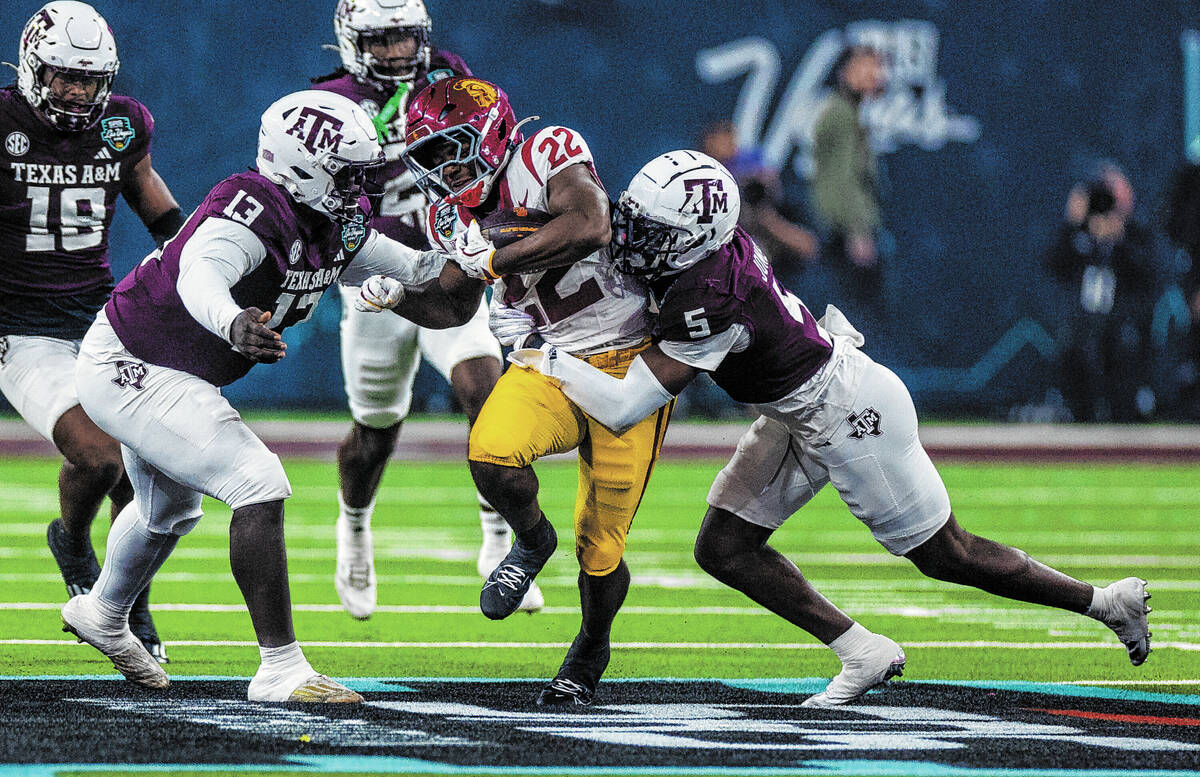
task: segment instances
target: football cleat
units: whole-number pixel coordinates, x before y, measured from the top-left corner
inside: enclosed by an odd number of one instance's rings
[[[66,603],[62,609],[63,631],[72,633],[82,642],[86,642],[99,650],[112,661],[115,668],[130,681],[145,688],[163,689],[169,686],[169,678],[156,660],[145,648],[140,640],[132,633],[127,624],[120,630],[114,630],[104,625],[90,598],[86,596],[75,596]]]
[[[250,701],[269,702],[334,703],[360,703],[364,700],[359,694],[322,674],[314,674],[290,690],[280,685],[279,679],[263,675],[261,671],[251,680],[247,695]]]
[[[505,532],[484,530],[484,538],[477,559],[477,569],[480,575],[486,581],[492,571],[496,569],[509,551],[511,547],[511,531],[505,525]],[[545,604],[544,597],[536,582],[532,582],[517,608],[518,611],[533,613],[542,609]]]
[[[849,704],[859,699],[872,689],[884,686],[890,678],[902,676],[906,661],[906,657],[901,647],[888,637],[874,634],[874,644],[861,656],[844,662],[842,671],[830,681],[825,690],[806,699],[800,706],[812,708],[833,708]]]
[[[100,566],[89,538],[84,548],[80,550],[72,546],[61,517],[50,523],[47,532],[47,543],[61,573],[70,598],[88,593],[95,584],[100,574]]]
[[[557,546],[557,537],[552,526],[545,520],[541,541],[538,545],[527,547],[518,538],[500,564],[488,575],[480,596],[480,608],[485,616],[494,620],[503,619],[519,609],[534,583],[534,578],[553,554]]]
[[[130,611],[128,618],[130,628],[134,635],[138,638],[149,653],[161,664],[170,663],[164,646],[157,633],[149,608],[149,586],[137,597]]]
[[[556,676],[540,693],[536,701],[538,706],[561,706],[590,705],[594,698],[597,686],[609,662],[610,656],[610,647],[607,641],[599,648],[585,653],[579,646],[581,639],[577,636],[567,654]]]
[[[335,587],[342,605],[352,617],[362,620],[370,617],[377,604],[377,585],[373,559],[373,541],[369,524],[356,528],[340,516],[337,522],[337,563],[335,575]]]
[[[1136,577],[1128,577],[1110,584],[1103,589],[1101,595],[1106,606],[1100,620],[1114,632],[1126,647],[1132,665],[1138,666],[1144,663],[1151,651],[1150,644],[1151,633],[1148,627],[1147,615],[1152,611],[1146,603],[1151,596],[1146,590],[1146,581]]]

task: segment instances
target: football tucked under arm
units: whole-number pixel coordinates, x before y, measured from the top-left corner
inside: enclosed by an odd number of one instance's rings
[[[675,396],[664,387],[641,356],[636,357],[624,378],[616,378],[553,346],[547,345],[542,348],[517,350],[509,355],[509,360],[516,365],[537,371],[559,382],[564,394],[594,419],[617,434],[622,434],[652,413],[670,402]]]

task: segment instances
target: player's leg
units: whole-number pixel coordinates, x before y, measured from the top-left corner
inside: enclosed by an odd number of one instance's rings
[[[548,378],[530,370],[512,368],[503,374],[486,401],[471,431],[468,457],[473,479],[478,490],[514,530],[515,536],[512,548],[488,577],[481,594],[481,610],[492,620],[507,617],[519,607],[537,575],[557,547],[557,534],[541,510],[538,499],[538,479],[532,468],[533,461],[544,455],[569,451],[579,445],[587,431],[587,422],[584,416]]]
[[[967,532],[953,516],[944,484],[918,439],[916,411],[905,385],[889,370],[868,360],[850,418],[854,418],[829,446],[819,449],[833,483],[853,513],[868,525],[876,539],[895,555],[906,557],[929,577],[974,587],[1005,597],[1088,614],[1110,626],[1126,646],[1133,664],[1143,663],[1149,651],[1145,582],[1129,577],[1100,590],[1037,561],[1023,551]]]
[[[346,689],[330,690],[328,680],[312,671],[295,641],[278,645],[293,632],[286,582],[286,557],[282,542],[282,501],[292,492],[280,461],[253,433],[214,385],[189,374],[140,362],[127,352],[102,317],[86,336],[77,367],[77,384],[82,405],[99,426],[121,441],[127,453],[125,460],[135,491],[135,514],[147,529],[121,533],[121,546],[110,546],[110,555],[94,592],[123,606],[138,585],[144,586],[173,544],[171,537],[185,534],[200,518],[200,493],[226,502],[233,511],[231,563],[257,632],[273,643],[261,647],[263,662],[248,695],[253,700],[341,701],[360,698]]]
[[[627,593],[631,575],[623,557],[627,534],[646,488],[667,429],[673,403],[655,412],[618,437],[601,425],[589,420],[588,438],[580,445],[578,490],[575,515],[576,553],[580,566],[581,627],[554,679],[539,693],[538,705],[590,704],[610,657],[611,627]],[[593,357],[588,361],[615,374],[624,374],[633,352]]]
[[[418,328],[409,321],[391,313],[365,313],[354,309],[349,296],[358,294],[356,289],[341,286],[343,299],[340,329],[342,366],[353,426],[336,451],[339,478],[335,588],[344,607],[354,618],[365,619],[373,613],[377,600],[371,524],[377,490],[411,403],[412,386],[419,363]]]
[[[876,686],[902,673],[905,661],[903,650],[890,638],[870,631],[834,606],[806,580],[798,568],[766,542],[776,529],[806,504],[829,482],[825,468],[808,453],[804,445],[783,423],[761,416],[740,439],[735,455],[716,477],[707,498],[709,507],[696,542],[695,556],[702,569],[809,633],[831,648],[843,666],[824,691],[805,701],[806,706],[833,706],[851,703]]]
[[[500,347],[487,324],[487,302],[483,299],[471,320],[462,326],[444,330],[420,329],[419,339],[422,358],[437,370],[450,384],[457,400],[472,427],[502,372]],[[510,550],[513,536],[511,528],[494,507],[477,491],[481,529],[481,543],[477,558],[477,571],[485,580]],[[532,583],[518,609],[534,613],[544,607],[544,598],[537,584]]]
[[[53,443],[65,457],[59,474],[60,518],[51,522],[47,530],[47,541],[71,597],[91,590],[100,571],[91,540],[90,527],[106,495],[111,499],[113,520],[133,495],[122,464],[119,444],[95,425],[79,405],[73,377],[78,349],[76,342],[54,338],[13,336],[5,338],[4,356],[0,360],[0,390],[36,430]],[[167,656],[149,613],[148,591],[144,592],[135,611],[134,631],[153,655],[165,664]]]
[[[760,605],[806,631],[827,645],[846,632],[854,622],[813,587],[792,561],[767,543],[775,530],[748,522],[728,511],[711,506],[705,515],[696,541],[694,553],[698,565],[706,572],[724,584],[743,593]]]

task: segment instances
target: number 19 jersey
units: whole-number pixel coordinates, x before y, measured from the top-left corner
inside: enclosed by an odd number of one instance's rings
[[[588,354],[631,347],[650,336],[649,293],[639,281],[616,270],[606,247],[568,266],[532,273],[505,275],[496,285],[493,293],[502,295],[503,303],[532,315],[544,340],[573,354]],[[574,164],[585,164],[598,183],[590,150],[579,134],[561,125],[540,129],[517,148],[497,184],[498,209],[547,209],[547,183],[553,175]],[[431,205],[425,227],[433,248],[452,254],[454,239],[475,219],[487,214],[444,202]]]
[[[38,335],[67,339],[80,339],[112,289],[112,280],[108,256],[108,239],[118,194],[125,190],[133,176],[133,168],[149,154],[154,123],[149,111],[133,98],[113,95],[97,125],[81,132],[62,132],[43,121],[14,87],[0,88],[0,322],[0,334]]]

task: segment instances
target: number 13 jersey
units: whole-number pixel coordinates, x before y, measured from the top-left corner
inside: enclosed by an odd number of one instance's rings
[[[546,341],[575,355],[627,348],[648,338],[651,326],[648,291],[637,279],[617,271],[606,247],[569,266],[532,273],[506,275],[496,284],[492,293],[501,295],[505,304],[532,315],[540,333]],[[589,147],[579,134],[561,125],[541,129],[518,146],[497,184],[497,209],[547,209],[547,184],[550,178],[573,164],[585,164],[599,185]],[[453,253],[454,238],[466,230],[472,220],[487,214],[444,202],[431,204],[425,226],[432,247],[445,253]]]

